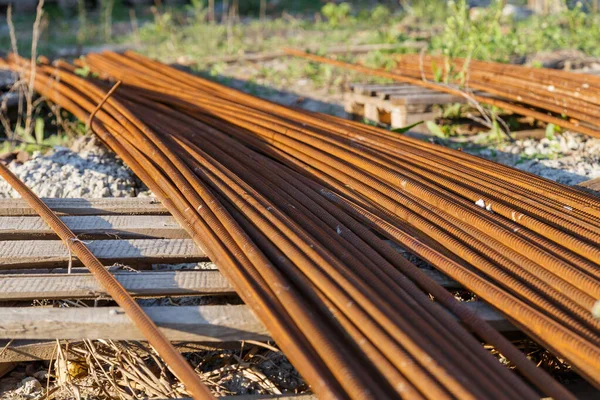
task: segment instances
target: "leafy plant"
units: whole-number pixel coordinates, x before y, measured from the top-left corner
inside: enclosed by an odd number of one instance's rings
[[[546,127],[545,133],[545,137],[550,140],[554,140],[555,138],[555,125],[553,124],[548,124]]]
[[[402,134],[407,132],[411,130],[413,128],[423,123],[425,121],[419,121],[415,123],[404,127],[403,127],[392,129],[390,130],[393,132]]]
[[[444,107],[443,112],[442,114],[443,118],[457,118],[461,117],[463,108],[463,105],[460,103],[455,103],[448,106]]]
[[[344,2],[339,4],[332,3],[328,3],[321,8],[321,14],[327,19],[330,26],[336,27],[350,20],[350,14],[352,9],[349,3]]]
[[[191,0],[189,5],[186,7],[188,12],[194,17],[195,23],[199,23],[201,24],[205,23],[209,12],[209,8],[206,8],[204,0]]]
[[[86,0],[77,0],[78,16],[78,23],[77,40],[79,44],[83,44],[87,40],[88,34],[87,35],[88,29],[86,4]]]
[[[113,11],[115,4],[115,0],[101,0],[101,18],[104,34],[104,41],[110,41],[112,37],[112,19]]]
[[[399,2],[406,13],[416,18],[420,21],[431,23],[437,21],[443,21],[448,13],[447,0],[399,0]]]
[[[35,140],[36,143],[42,143],[44,139],[44,135],[45,129],[44,131],[45,124],[44,120],[41,118],[37,118],[35,122],[34,128]]]
[[[425,123],[430,132],[437,137],[443,139],[445,139],[449,137],[449,133],[448,131],[444,131],[443,127],[430,120],[431,121],[426,121]]]
[[[377,5],[370,13],[370,22],[372,22],[378,24],[382,24],[388,22],[391,17],[391,12],[388,7],[387,7],[383,5]]]

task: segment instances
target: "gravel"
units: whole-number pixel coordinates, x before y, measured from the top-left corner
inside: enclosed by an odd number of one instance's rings
[[[149,192],[122,161],[93,137],[83,137],[75,142],[71,149],[58,146],[46,154],[34,153],[28,161],[22,162],[14,161],[9,164],[9,168],[41,197],[84,198],[148,196]],[[568,185],[575,185],[587,180],[600,177],[600,140],[569,132],[564,132],[551,138],[519,140],[515,142],[489,146],[483,149],[470,150],[471,153]],[[5,182],[0,179],[0,198],[14,198],[20,196]]]
[[[471,152],[481,156],[543,177],[567,185],[576,185],[584,181],[600,177],[600,140],[569,132],[565,132],[550,138],[518,140],[514,143],[505,144]]]
[[[50,153],[43,154],[35,152],[29,160],[22,163],[14,161],[9,164],[9,169],[37,194],[41,197],[76,198],[125,197],[132,197],[137,195],[145,189],[129,168],[111,152],[103,146],[99,144],[95,138],[85,137],[76,141],[71,149],[56,146]],[[19,196],[4,180],[0,180],[0,198],[14,198]]]

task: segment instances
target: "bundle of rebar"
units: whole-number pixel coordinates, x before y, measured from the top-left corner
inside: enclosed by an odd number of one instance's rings
[[[441,77],[442,81],[452,83],[459,81],[464,88],[475,90],[510,101],[523,104],[567,119],[571,122],[596,131],[594,136],[600,136],[600,126],[597,121],[600,114],[600,77],[581,73],[574,73],[544,68],[534,68],[522,66],[474,60],[454,59],[438,56],[405,55],[398,58],[396,71],[414,77],[435,81],[436,76]]]
[[[587,380],[600,386],[600,324],[590,312],[600,294],[600,201],[590,195],[505,166],[363,124],[274,104],[129,52],[94,54],[77,63],[98,76],[79,77],[74,66],[64,62],[36,66],[35,90],[89,124],[92,130],[131,167],[221,270],[320,398],[373,398],[492,399],[539,398],[525,379],[553,398],[574,398],[558,383],[532,363],[519,350],[392,247],[397,244],[431,264],[491,304],[534,339],[565,359]],[[521,377],[508,370],[481,346],[479,339],[492,345],[515,365]],[[26,60],[8,58],[8,67],[25,71]],[[122,81],[121,86],[95,111],[112,85],[111,80]]]
[[[478,103],[496,106],[503,110],[530,117],[574,131],[596,137],[600,137],[600,124],[598,123],[600,99],[600,77],[587,74],[474,60],[417,54],[399,56],[395,58],[396,66],[391,70],[379,70],[358,65],[348,64],[289,48],[286,53],[361,71],[365,73],[380,76],[459,96],[465,97],[471,104]]]

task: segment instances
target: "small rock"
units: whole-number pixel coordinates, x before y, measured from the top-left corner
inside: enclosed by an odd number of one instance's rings
[[[48,377],[48,372],[45,370],[40,370],[33,374],[33,377],[37,379],[39,381],[46,381]]]
[[[535,147],[531,146],[530,147],[526,147],[523,152],[526,156],[533,156],[537,151]]]
[[[42,390],[42,386],[38,380],[36,378],[32,377],[27,377],[21,381],[21,383],[18,389],[16,390],[21,394],[26,395],[30,395],[34,393]]]

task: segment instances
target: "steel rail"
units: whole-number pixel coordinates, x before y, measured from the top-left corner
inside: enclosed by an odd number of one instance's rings
[[[101,118],[102,118],[102,114],[98,117]],[[81,98],[80,101],[82,101]]]
[[[471,59],[467,65],[504,75],[528,78],[543,83],[552,85],[558,82],[579,91],[592,91],[600,87],[600,80],[597,76],[570,72],[556,69],[544,68],[533,68],[525,66],[512,64],[507,64]],[[421,59],[425,62],[436,62],[445,65],[449,65],[453,64],[462,69],[464,68],[465,59],[461,58],[448,59],[443,56],[426,55]],[[401,55],[399,59],[410,58],[410,55]]]
[[[469,75],[464,90],[468,92],[475,90],[549,111],[559,115],[564,115],[595,126],[595,122],[600,115],[596,104],[585,101],[580,97],[573,96],[568,90],[556,89],[553,85],[551,91],[545,86],[541,88],[535,87],[535,82],[514,79],[469,69]],[[417,65],[403,64],[397,66],[396,71],[405,76],[410,76],[416,79],[425,79],[435,83],[435,74],[431,66],[421,67]],[[455,84],[458,90],[463,85]]]
[[[465,69],[464,61],[452,59],[447,62],[453,70],[465,75],[465,84],[468,84],[471,80],[483,83],[498,83],[507,84],[510,88],[523,90],[525,88],[534,93],[547,96],[555,105],[572,101],[585,107],[591,107],[600,104],[600,100],[595,88],[582,88],[580,84],[574,85],[564,78],[545,84],[543,77],[523,75],[510,74],[502,69],[492,69],[487,65],[481,66],[476,63],[469,63]],[[425,60],[412,56],[403,56],[397,60],[396,68],[399,72],[421,77],[426,74],[427,79],[433,79],[434,64],[439,60],[429,58]],[[452,77],[444,77],[444,79],[452,79]],[[502,66],[506,64],[498,64]]]

